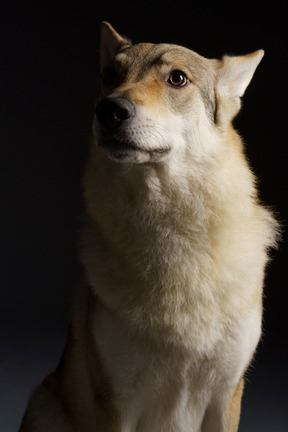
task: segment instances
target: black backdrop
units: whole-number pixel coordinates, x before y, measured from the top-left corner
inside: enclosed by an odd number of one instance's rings
[[[1,99],[1,251],[0,270],[1,292],[0,316],[3,341],[5,388],[9,397],[4,396],[7,410],[14,403],[21,383],[23,400],[6,420],[5,430],[11,432],[13,424],[18,425],[22,407],[34,383],[21,381],[21,366],[29,353],[40,345],[53,364],[57,361],[65,336],[69,298],[81,275],[77,257],[77,233],[82,215],[81,180],[88,144],[96,84],[99,23],[104,19],[110,21],[118,31],[136,42],[170,42],[184,45],[207,57],[220,57],[224,54],[245,54],[260,48],[265,49],[265,55],[243,99],[243,109],[234,124],[247,143],[247,155],[259,179],[260,196],[263,201],[274,208],[285,227],[287,212],[287,163],[286,114],[287,98],[285,14],[284,7],[262,3],[261,9],[234,3],[224,6],[183,2],[148,2],[144,4],[83,2],[76,5],[61,2],[11,1],[0,5],[1,34],[0,77]],[[287,359],[287,248],[285,231],[283,241],[269,266],[265,289],[264,337],[259,347],[255,368],[250,372],[246,400],[243,431],[263,431],[273,417],[273,432],[284,431],[287,400],[285,366]],[[12,365],[15,357],[24,361],[7,370],[7,358]],[[42,345],[49,346],[49,356]]]

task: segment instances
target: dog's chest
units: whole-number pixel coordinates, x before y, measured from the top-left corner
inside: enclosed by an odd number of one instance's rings
[[[204,414],[203,410],[211,396],[211,384],[207,386],[209,378],[215,380],[215,370],[210,370],[209,366],[202,364],[200,368],[194,361],[187,360],[183,356],[159,346],[151,346],[151,342],[143,340],[142,341],[130,339],[119,328],[111,334],[108,326],[105,331],[102,327],[98,333],[98,344],[110,377],[115,399],[114,403],[121,414],[122,431],[153,432],[168,432],[174,426],[178,432],[183,432],[193,425],[200,424]]]
[[[242,374],[257,343],[260,331],[259,320],[254,313],[225,335],[211,351],[204,354],[198,354],[184,345],[166,346],[157,336],[153,342],[149,338],[133,336],[110,316],[107,312],[103,311],[98,315],[95,330],[95,339],[111,380],[116,405],[121,413],[123,425],[123,431],[152,432],[166,432],[170,430],[185,431],[193,424],[196,428],[192,431],[198,432],[206,409],[217,394],[225,393],[229,388],[235,386]]]

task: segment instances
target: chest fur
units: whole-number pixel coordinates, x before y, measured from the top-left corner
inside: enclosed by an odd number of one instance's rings
[[[261,314],[256,309],[250,312],[223,334],[217,345],[204,353],[196,350],[181,341],[165,341],[160,337],[144,334],[140,335],[125,326],[106,309],[98,310],[98,314],[93,323],[95,341],[111,378],[115,396],[115,404],[122,414],[122,421],[128,430],[138,430],[142,432],[170,430],[172,426],[183,432],[193,424],[195,432],[199,430],[206,409],[214,401],[218,394],[227,394],[228,389],[235,387],[249,361],[259,339],[261,323]]]

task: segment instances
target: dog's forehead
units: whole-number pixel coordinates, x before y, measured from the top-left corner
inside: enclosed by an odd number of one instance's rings
[[[116,57],[116,61],[121,63],[123,66],[137,68],[144,71],[148,68],[165,65],[170,68],[175,68],[179,69],[184,68],[189,69],[196,80],[202,80],[205,75],[213,75],[214,69],[214,65],[213,61],[206,58],[187,48],[181,46],[169,44],[160,44],[141,43],[129,46],[120,51]]]

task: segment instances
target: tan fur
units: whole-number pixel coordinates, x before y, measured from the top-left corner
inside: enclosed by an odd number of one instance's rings
[[[258,203],[255,179],[246,161],[242,141],[231,124],[240,107],[240,100],[263,54],[261,50],[244,57],[225,57],[221,60],[209,60],[183,47],[165,44],[131,44],[123,38],[107,23],[102,23],[100,61],[102,81],[100,85],[91,143],[91,152],[84,178],[84,195],[87,212],[87,223],[82,235],[81,259],[84,266],[86,281],[78,291],[73,303],[72,323],[64,355],[58,368],[33,394],[20,432],[202,432],[237,432],[243,388],[243,374],[256,348],[261,332],[262,302],[262,288],[268,248],[275,245],[277,225],[271,213]],[[180,71],[187,79],[182,87],[174,87],[168,79],[174,71]]]
[[[233,432],[237,431],[240,417],[241,405],[241,401],[243,393],[244,387],[244,379],[242,378],[237,386],[237,387],[233,396],[229,404],[227,414],[227,432]]]

